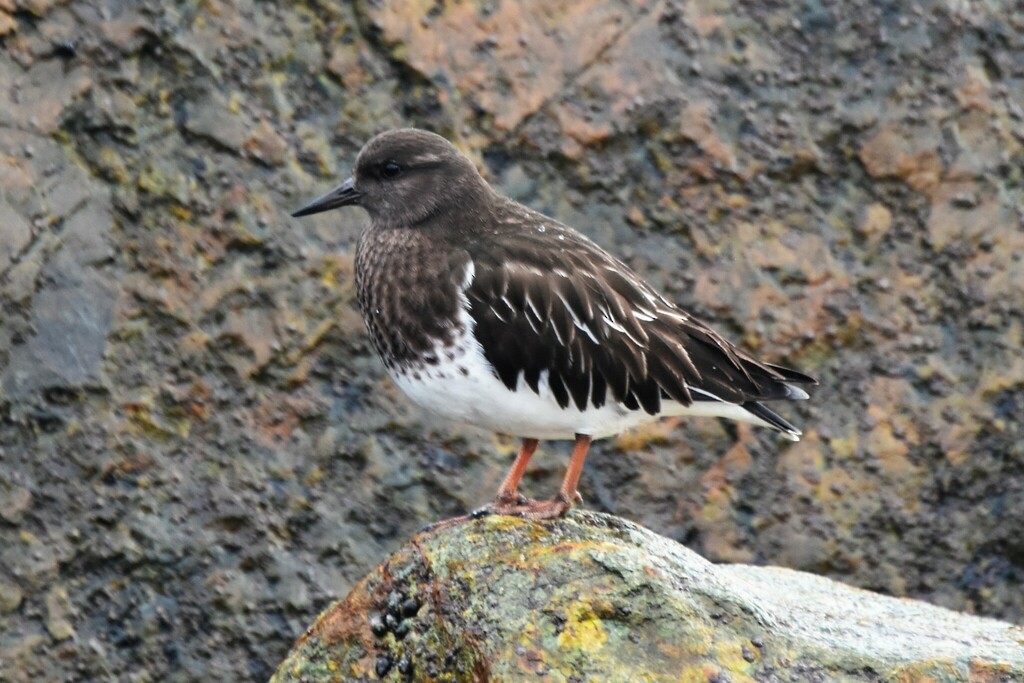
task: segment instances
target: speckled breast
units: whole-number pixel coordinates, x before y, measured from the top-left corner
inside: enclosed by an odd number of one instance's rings
[[[438,350],[452,345],[457,335],[462,332],[458,323],[460,302],[457,289],[461,268],[450,249],[424,232],[414,229],[385,229],[370,227],[359,239],[356,256],[356,281],[359,305],[375,348],[388,370],[418,365],[435,365],[438,361]]]

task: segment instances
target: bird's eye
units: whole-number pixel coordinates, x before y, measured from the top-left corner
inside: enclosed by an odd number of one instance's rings
[[[400,165],[393,161],[388,161],[383,165],[381,173],[383,178],[388,179],[393,179],[399,176],[403,170]]]

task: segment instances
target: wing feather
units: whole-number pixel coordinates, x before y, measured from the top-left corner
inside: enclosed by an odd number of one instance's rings
[[[504,385],[515,391],[520,378],[531,391],[540,392],[543,380],[560,407],[599,407],[611,399],[628,409],[657,414],[665,398],[687,406],[695,400],[719,400],[742,405],[759,401],[807,396],[789,384],[814,383],[810,377],[782,367],[758,362],[656,292],[630,269],[583,236],[545,217],[546,236],[539,235],[533,230],[511,230],[468,245],[466,257],[473,260],[476,276],[464,291],[483,352]],[[552,232],[561,248],[551,248]]]

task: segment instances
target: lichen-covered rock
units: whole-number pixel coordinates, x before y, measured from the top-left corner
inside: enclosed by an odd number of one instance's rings
[[[565,519],[543,524],[504,516],[459,522],[421,533],[322,614],[278,670],[271,683],[325,683],[329,681],[507,681],[540,679],[551,681],[932,681],[1018,681],[1024,679],[1024,627],[957,613],[920,602],[885,597],[805,573],[778,568],[712,564],[681,545],[615,517],[577,511]]]

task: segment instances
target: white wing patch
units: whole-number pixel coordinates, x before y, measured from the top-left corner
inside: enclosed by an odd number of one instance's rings
[[[534,304],[531,299],[527,291],[524,295],[524,299],[527,306],[533,314],[535,318],[539,321],[543,320]],[[537,331],[535,327],[534,329],[535,333]],[[529,316],[526,317],[529,319]]]
[[[624,327],[613,318],[609,310],[603,306],[599,306],[602,313],[602,321],[610,328],[624,335],[632,341],[638,347],[644,348],[644,344],[638,340]]]
[[[569,313],[575,326],[582,331],[596,344],[600,344],[598,339],[591,330],[590,327],[581,321],[574,310],[568,303],[561,293],[556,291],[556,295]]]
[[[643,322],[652,322],[657,319],[654,313],[642,308],[638,308],[633,311],[634,317]]]

